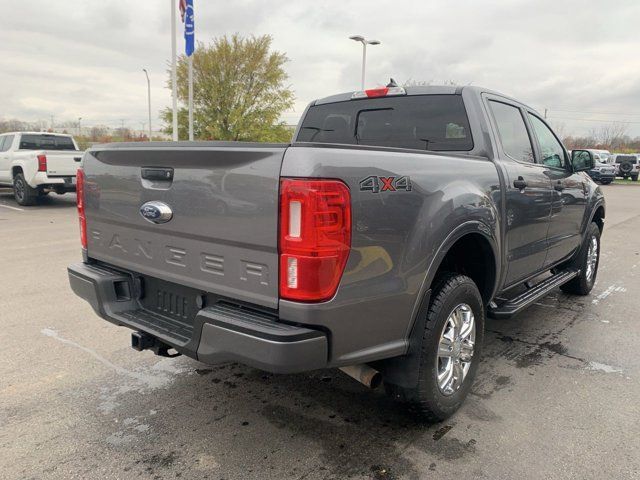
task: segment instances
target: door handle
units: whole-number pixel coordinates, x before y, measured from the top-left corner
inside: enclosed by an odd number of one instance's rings
[[[524,180],[522,176],[519,176],[513,183],[514,187],[520,190],[524,190],[527,186],[527,182]]]
[[[153,167],[142,168],[141,177],[144,179],[154,181],[172,181],[174,172],[173,168]]]
[[[565,187],[564,186],[561,181],[559,181],[554,185],[554,189],[557,191],[563,191]]]

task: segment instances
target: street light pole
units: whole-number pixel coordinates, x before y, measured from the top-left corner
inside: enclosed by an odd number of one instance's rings
[[[149,136],[149,141],[152,141],[152,134],[151,113],[151,101],[150,84],[150,80],[149,75],[147,69],[143,69],[144,72],[146,76],[148,89],[148,114]]]
[[[359,35],[349,36],[350,39],[361,43],[363,47],[362,62],[361,85],[361,90],[365,90],[366,66],[366,53],[367,45],[379,45],[381,42],[377,40],[366,40],[363,36]]]
[[[78,136],[81,136],[81,131],[82,133],[81,127],[81,123],[82,117],[79,117],[78,120]]]

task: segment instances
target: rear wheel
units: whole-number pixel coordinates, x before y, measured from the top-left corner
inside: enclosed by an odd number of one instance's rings
[[[631,176],[632,181],[638,181],[638,174],[634,175]]]
[[[560,287],[563,292],[572,294],[583,295],[588,295],[592,289],[596,279],[599,264],[600,242],[600,231],[596,223],[592,222],[588,227],[585,242],[572,262],[570,266],[580,269],[580,274],[569,282]]]
[[[603,185],[608,185],[612,183],[612,180],[602,180],[600,183]]]
[[[477,287],[471,278],[455,273],[446,273],[440,278],[435,287],[426,320],[418,361],[418,384],[411,388],[385,384],[388,393],[395,398],[404,401],[422,417],[430,421],[441,421],[453,414],[462,404],[469,392],[477,370],[484,329],[484,309],[483,302]]]
[[[18,173],[14,178],[13,187],[14,193],[14,197],[17,203],[22,206],[31,206],[36,204],[38,196],[38,190],[33,188],[29,186],[24,177],[23,173]]]

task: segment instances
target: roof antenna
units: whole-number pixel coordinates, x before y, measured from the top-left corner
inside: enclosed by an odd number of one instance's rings
[[[389,88],[398,87],[397,83],[396,82],[393,78],[390,78],[390,82],[385,86]]]

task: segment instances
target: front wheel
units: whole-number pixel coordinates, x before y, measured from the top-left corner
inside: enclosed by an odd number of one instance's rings
[[[389,384],[385,385],[388,393],[397,399],[407,402],[420,416],[429,421],[441,421],[452,415],[463,403],[469,392],[477,370],[484,329],[484,308],[482,299],[477,287],[471,278],[457,273],[446,273],[437,281],[427,315],[418,361],[418,381],[416,387],[402,387]]]
[[[612,180],[602,180],[600,183],[603,185],[608,185],[612,183]]]
[[[560,287],[563,292],[578,295],[588,295],[594,286],[597,274],[599,264],[600,242],[600,230],[594,221],[588,227],[583,245],[572,262],[572,267],[580,269],[580,274],[570,281]]]

